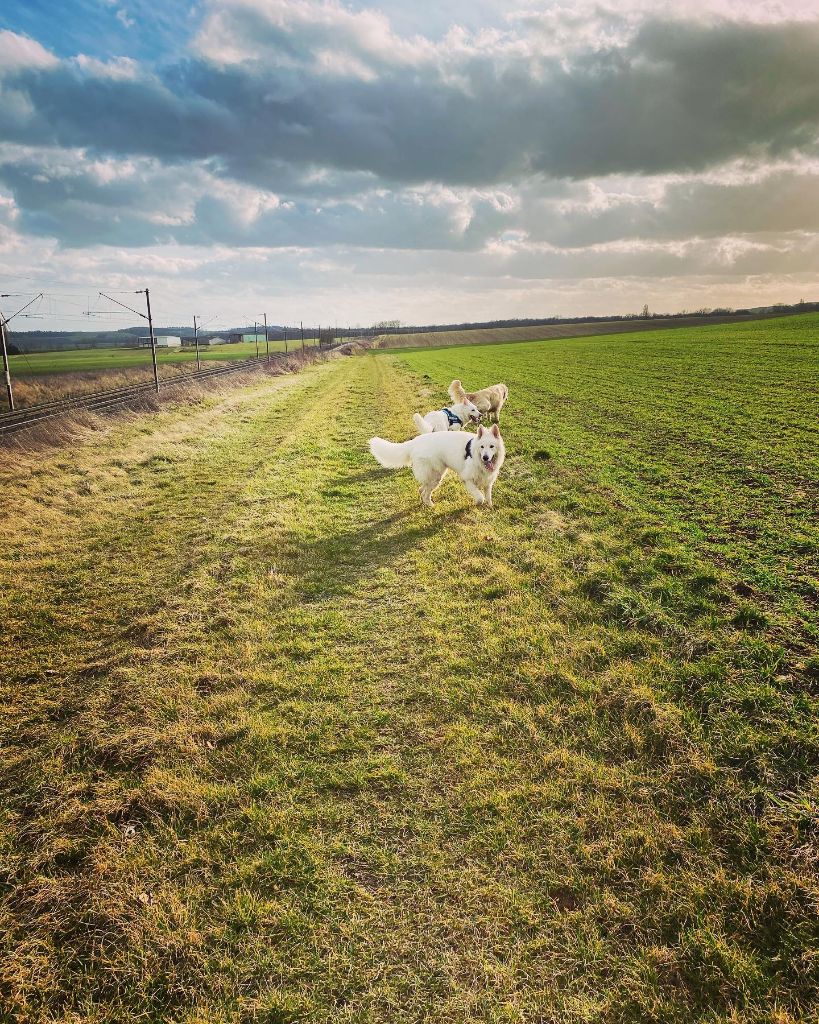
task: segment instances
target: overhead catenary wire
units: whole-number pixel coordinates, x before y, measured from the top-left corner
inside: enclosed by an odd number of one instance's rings
[[[155,389],[158,394],[160,388],[156,344],[152,320],[149,287],[140,290],[134,291],[133,294],[145,294],[147,313],[144,314],[100,291],[99,295],[117,304],[143,318],[147,320],[148,324],[150,340]]]

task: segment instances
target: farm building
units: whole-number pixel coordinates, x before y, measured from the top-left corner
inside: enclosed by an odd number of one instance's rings
[[[182,343],[182,339],[177,336],[155,336],[156,348],[170,348],[181,347]],[[147,336],[138,338],[140,347],[150,347],[150,337]]]
[[[252,343],[256,342],[260,343],[264,343],[265,339],[265,334],[256,334],[250,333],[248,334],[242,334],[242,341],[246,343]]]
[[[226,340],[220,337],[200,337],[198,341],[199,347],[207,347],[227,344]],[[193,337],[182,338],[182,346],[191,348],[195,347],[196,342]]]

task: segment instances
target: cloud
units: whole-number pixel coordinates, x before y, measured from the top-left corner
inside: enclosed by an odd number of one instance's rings
[[[353,11],[331,0],[223,0],[212,5],[194,42],[194,51],[215,66],[239,65],[245,68],[248,64],[333,71],[332,62],[320,61],[317,66],[314,58],[332,54],[339,55],[350,76],[372,80],[374,67],[419,66],[429,60],[436,48],[421,35],[406,39],[394,33],[386,16],[379,11],[371,9]]]
[[[0,276],[16,291],[35,289],[75,296],[80,312],[99,289],[137,289],[149,284],[158,324],[189,323],[193,311],[227,326],[243,323],[266,310],[270,322],[370,323],[376,320],[398,318],[407,323],[446,322],[516,316],[596,314],[637,312],[646,301],[652,310],[749,305],[810,297],[817,283],[817,272],[771,266],[734,275],[699,264],[680,275],[680,263],[664,267],[672,273],[564,277],[567,267],[556,262],[519,266],[523,257],[513,256],[503,263],[490,254],[467,254],[454,261],[445,253],[394,252],[337,248],[333,252],[297,247],[275,250],[170,245],[136,250],[113,246],[96,246],[81,250],[63,250],[47,239],[28,239],[11,231],[0,236]],[[78,315],[63,322],[68,327],[93,330],[102,324]],[[29,278],[18,278],[24,258],[30,260]],[[56,313],[76,308],[62,299],[55,306]],[[59,324],[56,316],[35,326]],[[643,266],[650,265],[651,253],[643,253]],[[640,265],[634,259],[628,268],[635,272]]]
[[[622,239],[646,239],[668,243],[693,237],[711,238],[730,235],[754,236],[787,231],[819,232],[819,208],[813,199],[819,192],[819,161],[795,161],[776,164],[728,165],[720,169],[720,173],[596,179],[574,184],[564,197],[543,196],[535,180],[518,190],[519,203],[517,216],[511,217],[507,226],[523,228],[530,239],[548,241],[558,246],[577,247],[606,243]]]
[[[0,31],[0,220],[13,226],[13,245],[26,238],[82,265],[82,250],[128,252],[167,268],[176,256],[216,274],[257,263],[259,253],[294,253],[325,281],[374,280],[403,273],[414,288],[438,295],[437,279],[474,295],[477,281],[488,294],[547,294],[536,282],[609,281],[741,281],[769,273],[800,280],[815,271],[819,230],[819,21],[809,3],[698,1],[684,13],[664,0],[550,4],[508,12],[507,5],[484,0],[496,16],[427,35],[396,24],[382,11],[323,0],[213,0],[190,41],[169,63],[150,65],[122,55],[57,57],[31,37]],[[282,280],[302,288],[305,280],[288,271]],[[199,249],[221,254],[200,261]]]
[[[134,19],[130,17],[127,10],[123,8],[121,8],[116,11],[116,19],[127,29],[133,28],[136,23]]]
[[[0,78],[25,70],[29,71],[39,69],[56,68],[59,63],[56,57],[38,42],[26,36],[7,30],[0,30]]]
[[[525,182],[483,187],[432,185],[385,188],[374,178],[319,172],[299,180],[278,171],[281,187],[275,191],[228,177],[213,163],[167,164],[154,157],[102,158],[84,150],[0,144],[0,181],[14,198],[24,230],[40,236],[59,238],[64,245],[120,244],[147,246],[164,243],[277,247],[300,246],[337,246],[477,252],[513,237],[535,247],[545,243],[556,250],[584,249],[637,240],[673,246],[689,238],[713,239],[742,237],[764,243],[768,235],[792,232],[819,232],[819,160],[728,164],[705,175],[618,176],[573,182],[534,176]]]
[[[383,16],[310,0],[236,0],[211,12],[196,42],[199,60],[180,61],[155,75],[118,74],[74,61],[27,68],[18,60],[13,85],[30,102],[30,117],[6,120],[6,136],[21,142],[84,146],[113,154],[154,156],[166,160],[219,158],[241,179],[243,151],[252,150],[257,158],[284,155],[290,164],[373,174],[385,182],[483,185],[524,178],[533,172],[573,179],[617,173],[651,174],[704,168],[740,156],[776,155],[816,145],[819,120],[819,22],[772,24],[646,20],[623,44],[574,50],[565,58],[538,49],[537,40],[508,32],[465,37],[457,32],[436,43],[395,38]]]
[[[124,81],[132,81],[141,77],[139,65],[135,60],[127,57],[117,57],[108,61],[104,61],[81,54],[75,58],[76,66],[82,71],[95,78],[102,80],[106,79]]]

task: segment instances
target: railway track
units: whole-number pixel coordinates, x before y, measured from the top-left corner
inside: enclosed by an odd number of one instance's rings
[[[43,422],[80,410],[99,412],[136,401],[156,393],[154,381],[147,381],[138,384],[84,394],[80,394],[49,402],[25,407],[0,414],[0,438]],[[176,385],[219,376],[263,365],[267,361],[264,357],[254,358],[238,360],[229,364],[181,373],[175,377],[160,379],[160,391]]]

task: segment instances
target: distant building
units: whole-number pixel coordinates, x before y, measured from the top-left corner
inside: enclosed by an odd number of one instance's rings
[[[244,334],[241,336],[241,340],[246,343],[264,343],[265,339],[265,334],[254,334]]]
[[[226,344],[226,340],[220,337],[199,337],[198,342],[199,347],[207,347]],[[182,343],[183,347],[195,348],[196,342],[194,337],[187,337],[182,339]]]
[[[177,336],[163,336],[155,336],[155,343],[157,348],[176,348],[182,346],[182,339]],[[150,347],[150,337],[140,337],[138,340],[140,347]]]

